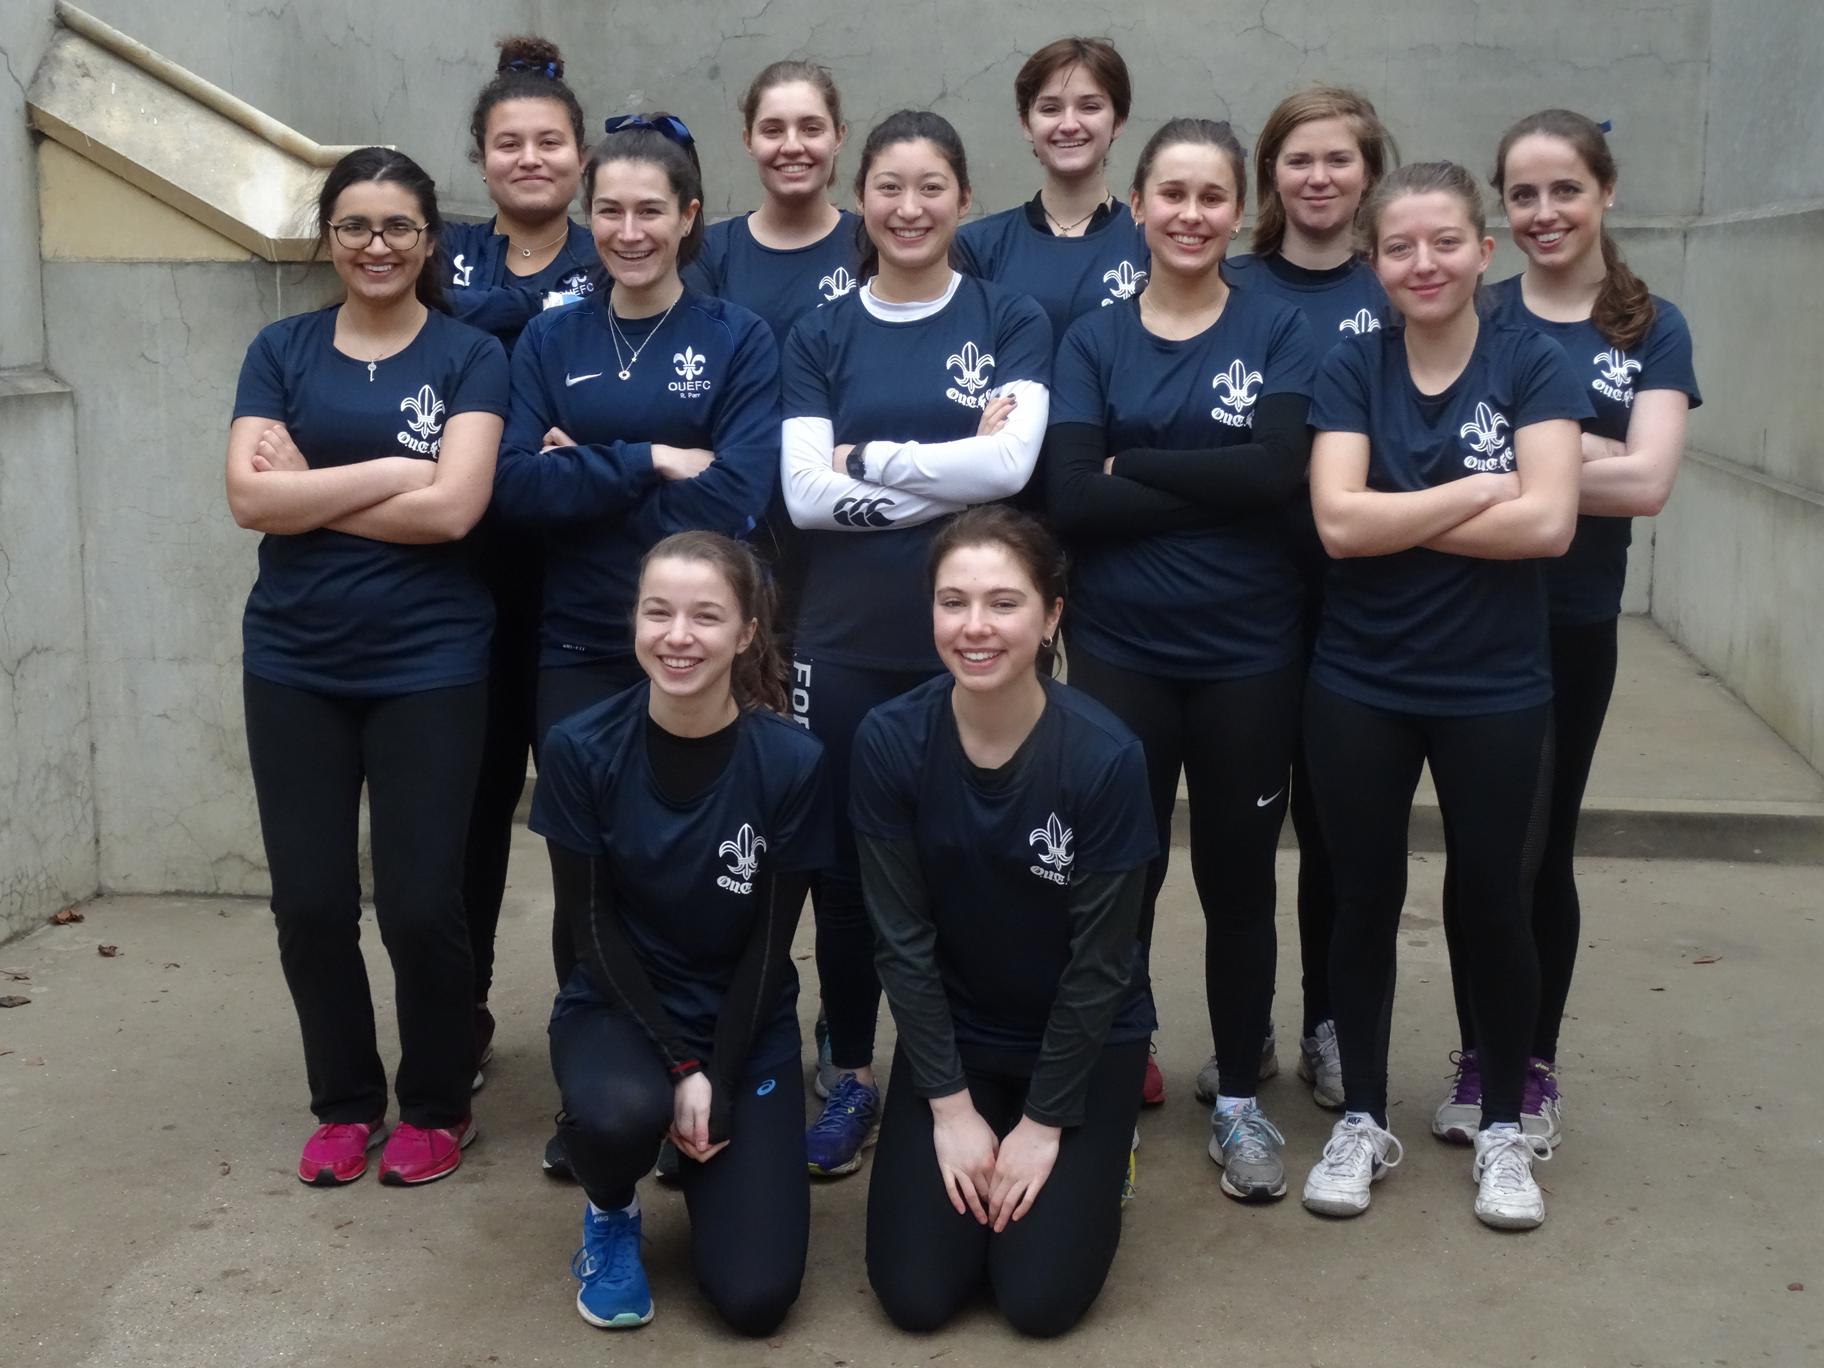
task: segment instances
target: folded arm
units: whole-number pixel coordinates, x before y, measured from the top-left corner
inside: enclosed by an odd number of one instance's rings
[[[1585,433],[1582,438],[1584,464],[1581,471],[1579,512],[1607,516],[1654,516],[1661,511],[1672,490],[1684,452],[1690,399],[1679,390],[1650,390],[1636,393],[1625,442],[1616,443]]]
[[[436,472],[433,463],[410,457],[390,456],[319,469],[255,468],[260,439],[276,428],[275,440],[285,429],[280,419],[249,416],[236,419],[230,429],[225,476],[229,507],[239,527],[280,536],[310,532],[399,495],[429,487]],[[288,433],[281,438],[286,446],[292,446]]]
[[[447,419],[437,460],[429,463],[436,472],[430,486],[393,497],[327,524],[334,530],[379,541],[401,544],[426,544],[461,540],[485,512],[491,493],[503,420],[494,414],[474,410]]]
[[[857,480],[832,468],[835,448],[832,423],[827,418],[795,417],[784,419],[781,430],[781,464],[784,502],[795,526],[807,529],[864,531],[922,524],[962,510],[967,504],[895,489],[869,480]]]
[[[1109,472],[1220,511],[1243,512],[1279,506],[1300,493],[1305,486],[1312,434],[1306,423],[1310,402],[1305,395],[1286,393],[1263,396],[1255,407],[1251,442],[1231,446],[1185,450],[1138,448],[1116,453]]]
[[[1336,559],[1388,555],[1430,543],[1436,537],[1500,503],[1518,498],[1520,481],[1513,474],[1477,473],[1430,488],[1416,491],[1380,491],[1367,488],[1371,446],[1366,434],[1337,431],[1318,432],[1313,446],[1310,473],[1312,503],[1319,534],[1327,553]]]
[[[1015,403],[1005,422],[992,435],[975,435],[942,443],[899,442],[871,439],[862,446],[866,478],[893,489],[957,503],[974,504],[1009,498],[1022,491],[1032,476],[1045,436],[1049,411],[1049,393],[1045,385],[1032,381],[1014,381],[996,390],[991,397],[1011,396]]]
[[[1572,419],[1551,419],[1519,428],[1513,435],[1519,495],[1487,509],[1422,543],[1432,550],[1485,559],[1526,559],[1561,556],[1568,549],[1576,527],[1580,465],[1579,426]]]

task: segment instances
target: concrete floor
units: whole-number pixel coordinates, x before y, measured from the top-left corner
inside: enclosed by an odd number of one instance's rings
[[[554,1101],[544,1048],[547,891],[538,844],[522,832],[501,937],[498,1054],[476,1108],[482,1136],[455,1177],[427,1190],[305,1189],[290,1170],[308,1125],[295,1027],[263,906],[218,898],[101,899],[80,925],[48,928],[0,949],[0,966],[31,976],[0,985],[33,1003],[0,1014],[0,1364],[73,1366],[686,1364],[749,1365],[1219,1363],[1255,1366],[1809,1364],[1824,1362],[1824,1204],[1818,1199],[1824,1100],[1800,1051],[1818,1035],[1819,868],[1598,860],[1584,865],[1586,941],[1563,1058],[1570,1138],[1541,1176],[1551,1189],[1549,1223],[1529,1235],[1497,1235],[1474,1221],[1467,1152],[1432,1141],[1425,1126],[1446,1072],[1451,1020],[1433,857],[1414,856],[1393,1056],[1393,1124],[1409,1151],[1362,1220],[1334,1224],[1303,1212],[1295,1192],[1331,1124],[1291,1074],[1298,997],[1290,891],[1296,855],[1282,856],[1280,1037],[1287,1070],[1262,1096],[1286,1135],[1295,1193],[1278,1206],[1246,1208],[1222,1198],[1189,1082],[1206,1052],[1197,921],[1181,851],[1159,911],[1160,1055],[1172,1096],[1144,1119],[1139,1192],[1107,1290],[1083,1327],[1059,1343],[1020,1341],[985,1308],[929,1339],[893,1331],[869,1294],[861,1261],[866,1174],[815,1189],[811,1274],[797,1310],[772,1342],[737,1341],[711,1320],[685,1269],[682,1201],[648,1183],[648,1254],[659,1314],[650,1328],[610,1338],[574,1316],[568,1267],[581,1209],[577,1190],[545,1180],[536,1163]],[[369,934],[376,995],[390,1016],[390,976]],[[796,950],[810,976],[808,925]]]

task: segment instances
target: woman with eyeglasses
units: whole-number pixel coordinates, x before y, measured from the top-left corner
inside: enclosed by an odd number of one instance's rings
[[[439,263],[454,315],[497,336],[510,353],[524,325],[544,309],[565,305],[592,293],[601,270],[588,230],[567,217],[579,184],[583,154],[583,112],[563,77],[563,59],[555,44],[534,36],[502,38],[497,73],[479,93],[470,116],[471,160],[478,163],[496,213],[485,223],[449,223],[440,242]],[[475,966],[476,1089],[491,1055],[495,1021],[489,1007],[496,934],[507,876],[514,816],[523,793],[533,734],[542,549],[537,533],[505,527],[497,514],[489,514],[470,535],[476,560],[494,602],[496,618],[489,674],[487,729],[465,855],[463,893]]]
[[[529,323],[513,353],[510,410],[494,490],[501,518],[542,531],[546,553],[535,730],[540,742],[553,724],[639,681],[629,624],[641,557],[674,531],[705,530],[743,538],[764,509],[776,482],[780,413],[778,348],[766,323],[745,308],[686,289],[678,272],[700,248],[702,183],[694,141],[681,119],[658,113],[611,118],[582,175],[582,192],[596,249],[612,283],[576,306],[548,311]],[[554,920],[553,951],[560,984],[576,961],[566,929]],[[561,1171],[561,1147],[547,1153],[547,1168]]]
[[[301,1182],[330,1187],[359,1179],[382,1138],[381,1181],[409,1186],[453,1173],[475,1135],[468,1098],[475,1066],[471,953],[461,898],[463,843],[481,754],[492,605],[462,540],[487,506],[507,397],[507,363],[497,340],[448,316],[432,261],[443,226],[432,181],[409,157],[369,147],[346,155],[328,174],[317,205],[321,242],[346,290],[340,304],[268,325],[251,344],[240,376],[225,466],[228,502],[238,525],[265,533],[244,619],[244,697],[249,754],[270,873],[282,968],[300,1020],[315,1129],[296,1168]],[[386,1136],[387,1089],[359,938],[358,807],[364,783],[369,794],[376,917],[394,972],[401,1055],[396,1080],[400,1123]]]

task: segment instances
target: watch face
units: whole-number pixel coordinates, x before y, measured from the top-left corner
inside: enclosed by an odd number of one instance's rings
[[[851,478],[861,480],[866,478],[866,472],[864,452],[864,444],[857,444],[846,458],[846,466],[847,472]]]

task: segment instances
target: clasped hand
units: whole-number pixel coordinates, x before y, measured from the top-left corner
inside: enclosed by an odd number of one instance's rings
[[[683,1155],[699,1163],[705,1163],[728,1145],[728,1140],[712,1144],[709,1140],[709,1119],[712,1096],[712,1086],[707,1076],[699,1072],[687,1076],[674,1085],[674,1111],[669,1137]]]
[[[932,1101],[934,1146],[940,1174],[953,1208],[1000,1232],[1026,1214],[1047,1181],[1058,1154],[1061,1130],[1023,1117],[1005,1138],[998,1140],[965,1092]]]

